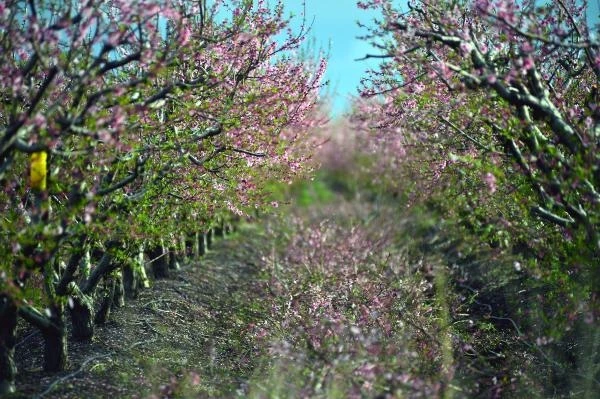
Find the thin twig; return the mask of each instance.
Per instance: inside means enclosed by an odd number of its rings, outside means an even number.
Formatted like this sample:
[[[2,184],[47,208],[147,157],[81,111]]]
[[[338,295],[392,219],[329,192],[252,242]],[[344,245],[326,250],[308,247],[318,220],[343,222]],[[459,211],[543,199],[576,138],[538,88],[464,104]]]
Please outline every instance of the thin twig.
[[[85,367],[91,362],[98,359],[111,356],[116,354],[115,350],[107,353],[99,355],[93,356],[85,360],[77,370],[58,379],[49,385],[47,389],[38,395],[33,397],[36,399],[42,398],[49,393],[58,385],[69,379],[74,377],[84,371]],[[140,341],[135,343],[131,345],[125,349],[126,351],[130,350],[139,345],[146,343],[152,343],[158,339],[154,339],[149,341]]]
[[[85,360],[82,364],[79,369],[56,380],[48,386],[48,388],[40,394],[33,398],[42,398],[53,390],[56,386],[69,379],[72,378],[81,373],[84,369],[91,361],[110,356],[115,353],[111,352],[108,352],[110,353],[94,356]]]
[[[25,337],[19,342],[15,345],[15,349],[16,348],[22,345],[31,338],[36,335],[40,332],[40,330],[36,330],[34,331]]]

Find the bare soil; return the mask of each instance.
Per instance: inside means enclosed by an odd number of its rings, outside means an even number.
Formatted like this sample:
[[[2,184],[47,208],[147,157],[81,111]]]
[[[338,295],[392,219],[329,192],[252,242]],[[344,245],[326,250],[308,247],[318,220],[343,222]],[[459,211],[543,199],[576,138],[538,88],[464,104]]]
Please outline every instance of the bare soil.
[[[265,305],[259,275],[259,267],[251,261],[257,258],[257,236],[261,233],[246,225],[245,231],[216,242],[212,250],[199,260],[190,263],[175,271],[165,280],[154,281],[151,288],[143,291],[137,299],[128,300],[123,308],[114,309],[107,324],[98,327],[93,342],[83,343],[69,340],[69,368],[62,373],[47,373],[42,370],[42,339],[40,334],[26,326],[20,327],[16,358],[19,371],[15,398],[43,397],[48,398],[132,398],[161,397],[224,397],[243,396],[246,382],[253,372],[255,355],[251,337],[253,323],[263,317]]]

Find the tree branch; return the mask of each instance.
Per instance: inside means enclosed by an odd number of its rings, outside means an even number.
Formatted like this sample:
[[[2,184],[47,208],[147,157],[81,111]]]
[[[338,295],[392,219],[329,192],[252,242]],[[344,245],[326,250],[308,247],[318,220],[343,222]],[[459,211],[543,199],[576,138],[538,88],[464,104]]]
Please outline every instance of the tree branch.
[[[226,147],[222,146],[216,148],[213,152],[200,159],[197,158],[191,154],[188,154],[188,158],[194,165],[198,166],[202,166],[207,162],[215,158],[218,154],[223,152],[226,151]]]
[[[69,284],[73,281],[75,273],[81,261],[85,254],[85,247],[84,243],[88,236],[84,236],[78,240],[74,245],[74,252],[71,256],[61,278],[56,287],[56,293],[59,295],[65,295],[67,292],[67,288]]]
[[[36,309],[33,307],[28,305],[19,307],[18,312],[21,317],[31,324],[36,327],[43,332],[48,331],[54,328],[57,328],[49,319]]]
[[[113,257],[107,252],[105,252],[102,257],[97,266],[93,270],[90,276],[84,283],[81,288],[81,292],[89,296],[94,290],[100,280],[100,278],[116,269],[119,266],[113,261]]]
[[[553,213],[546,209],[539,206],[532,207],[532,213],[533,213],[548,221],[561,226],[566,227],[576,222],[571,217],[565,218],[557,215]]]
[[[115,191],[123,187],[132,182],[140,175],[140,171],[148,158],[146,157],[139,156],[137,160],[136,159],[136,164],[134,169],[128,176],[124,178],[120,181],[104,189],[98,190],[96,193],[97,196],[103,196]]]
[[[218,135],[218,134],[222,133],[222,125],[223,124],[219,123],[207,129],[202,133],[193,137],[197,139],[200,140]]]
[[[238,148],[230,148],[232,151],[249,155],[257,157],[266,157],[267,154],[266,153],[260,152],[259,153],[246,150]]]
[[[457,132],[465,137],[470,141],[480,148],[486,151],[490,152],[494,152],[494,150],[487,146],[486,146],[479,141],[468,134],[452,122],[442,116],[442,117],[439,118],[447,125]]]

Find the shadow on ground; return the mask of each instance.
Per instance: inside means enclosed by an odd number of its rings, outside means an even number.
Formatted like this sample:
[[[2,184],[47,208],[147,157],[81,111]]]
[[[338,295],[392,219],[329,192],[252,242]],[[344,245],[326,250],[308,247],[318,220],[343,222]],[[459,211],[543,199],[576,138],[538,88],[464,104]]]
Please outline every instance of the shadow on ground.
[[[191,263],[172,273],[169,279],[156,281],[135,300],[129,300],[123,308],[113,311],[110,322],[98,328],[92,344],[70,341],[69,353],[70,367],[65,372],[48,374],[42,371],[42,341],[39,333],[22,328],[16,356],[19,372],[16,398],[25,397],[65,398],[178,397],[220,397],[240,394],[254,367],[252,342],[250,336],[253,323],[264,315],[257,265],[252,261],[258,257],[257,250],[260,232],[251,226],[246,226],[238,233],[215,243],[213,250],[196,262]]]

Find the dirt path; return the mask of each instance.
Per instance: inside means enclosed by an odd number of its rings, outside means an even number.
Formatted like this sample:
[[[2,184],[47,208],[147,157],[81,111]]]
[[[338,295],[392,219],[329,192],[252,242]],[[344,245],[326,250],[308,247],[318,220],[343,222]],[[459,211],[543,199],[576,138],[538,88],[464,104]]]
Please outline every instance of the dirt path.
[[[48,374],[41,371],[41,359],[42,343],[39,334],[23,333],[17,352],[19,372],[18,385],[19,397],[75,398],[168,397],[230,397],[242,394],[244,385],[254,369],[250,326],[265,315],[258,275],[260,270],[252,260],[259,259],[257,244],[259,232],[251,227],[245,227],[243,232],[216,242],[214,248],[199,261],[172,273],[169,279],[154,282],[152,288],[142,292],[137,300],[129,300],[123,308],[114,311],[108,324],[98,329],[92,344],[70,343],[70,369],[60,374]]]
[[[379,397],[391,398],[496,397],[499,391],[518,398],[542,392],[537,364],[512,327],[491,323],[489,315],[501,314],[486,302],[486,314],[474,307],[480,297],[473,301],[453,286],[433,280],[434,272],[447,279],[446,249],[434,247],[419,219],[404,219],[399,223],[396,208],[388,209],[363,203],[340,201],[330,205],[319,205],[265,220],[262,226],[248,225],[225,240],[218,240],[209,254],[171,274],[169,279],[154,282],[152,287],[113,313],[108,324],[99,328],[92,344],[70,343],[70,369],[57,375],[41,372],[41,335],[22,330],[17,355],[19,370],[17,398],[284,398],[309,397],[319,399]],[[421,251],[427,242],[427,253]]]

